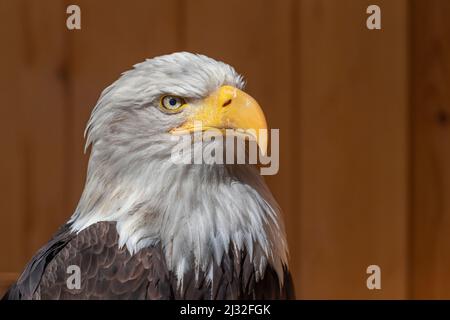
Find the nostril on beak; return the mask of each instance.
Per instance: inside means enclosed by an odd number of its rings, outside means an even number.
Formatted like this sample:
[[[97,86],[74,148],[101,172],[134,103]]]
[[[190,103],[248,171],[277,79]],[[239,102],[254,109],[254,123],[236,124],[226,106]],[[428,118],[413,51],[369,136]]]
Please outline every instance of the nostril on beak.
[[[226,100],[223,104],[222,107],[225,107],[229,105],[230,103],[231,105],[232,99],[230,99]]]

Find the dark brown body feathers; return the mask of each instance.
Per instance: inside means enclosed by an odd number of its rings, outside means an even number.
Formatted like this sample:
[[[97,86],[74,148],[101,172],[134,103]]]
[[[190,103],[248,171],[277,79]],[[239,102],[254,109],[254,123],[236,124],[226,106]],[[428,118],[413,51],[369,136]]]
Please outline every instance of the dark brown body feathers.
[[[118,243],[119,237],[114,222],[99,222],[76,234],[71,232],[68,225],[64,226],[47,245],[43,247],[30,262],[19,279],[6,294],[4,299],[293,299],[294,295],[290,273],[285,269],[284,285],[280,288],[276,272],[268,265],[262,279],[257,282],[253,265],[244,251],[236,255],[232,250],[223,258],[220,266],[215,266],[212,284],[207,281],[205,275],[200,272],[197,279],[194,270],[184,275],[182,287],[177,286],[177,279],[167,268],[162,248],[158,246],[146,248],[131,256],[126,247],[119,248]],[[67,280],[71,273],[67,273],[67,269],[71,264],[80,267],[81,279],[81,289],[68,289]]]

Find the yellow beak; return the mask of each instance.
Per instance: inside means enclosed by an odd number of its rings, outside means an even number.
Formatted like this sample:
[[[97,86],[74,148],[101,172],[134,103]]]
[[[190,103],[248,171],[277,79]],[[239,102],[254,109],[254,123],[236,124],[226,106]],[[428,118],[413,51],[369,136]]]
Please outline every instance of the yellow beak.
[[[171,133],[176,135],[208,130],[212,129],[219,130],[223,133],[227,129],[233,129],[234,135],[244,135],[256,141],[263,155],[265,155],[267,150],[267,141],[268,137],[267,130],[267,125],[264,114],[258,103],[251,96],[240,90],[231,86],[222,86],[198,104],[191,106],[186,106],[191,109],[191,113],[188,117],[187,121],[180,127],[172,129]]]

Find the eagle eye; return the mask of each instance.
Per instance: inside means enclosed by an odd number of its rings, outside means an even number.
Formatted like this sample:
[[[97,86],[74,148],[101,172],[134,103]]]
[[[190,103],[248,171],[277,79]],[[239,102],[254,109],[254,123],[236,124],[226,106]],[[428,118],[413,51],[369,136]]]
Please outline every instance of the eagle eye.
[[[160,105],[165,109],[171,111],[176,111],[182,107],[185,103],[184,99],[183,99],[179,97],[170,95],[166,95],[161,98]]]

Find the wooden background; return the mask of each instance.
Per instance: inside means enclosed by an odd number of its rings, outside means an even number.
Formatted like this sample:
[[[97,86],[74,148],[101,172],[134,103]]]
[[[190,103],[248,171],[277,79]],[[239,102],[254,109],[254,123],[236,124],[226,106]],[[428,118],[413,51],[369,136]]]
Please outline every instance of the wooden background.
[[[83,131],[90,112],[102,90],[132,65],[148,57],[183,50],[205,54],[233,65],[248,81],[247,91],[262,104],[271,128],[280,128],[281,160],[279,175],[266,178],[284,211],[291,253],[291,262],[298,298],[450,298],[450,41],[450,1],[442,0],[230,0],[226,1],[204,0],[51,1],[1,0],[0,5],[0,135],[1,147],[0,170],[0,291],[13,280],[30,257],[72,213],[82,190],[88,156],[83,154]],[[78,3],[82,12],[82,31],[68,31],[65,26],[66,6]],[[366,28],[366,6],[375,3],[382,9],[382,30],[371,31]],[[382,289],[369,291],[366,286],[366,267],[372,264],[380,265],[382,273]]]

